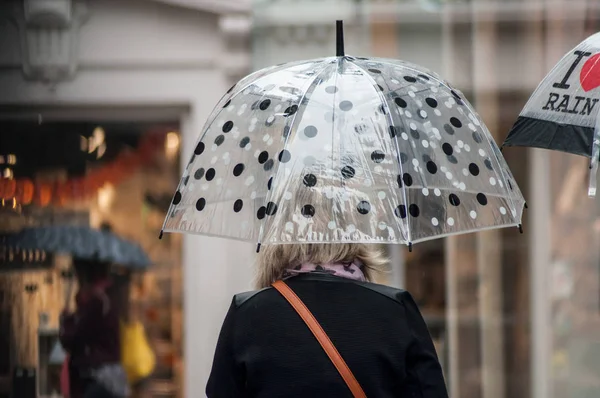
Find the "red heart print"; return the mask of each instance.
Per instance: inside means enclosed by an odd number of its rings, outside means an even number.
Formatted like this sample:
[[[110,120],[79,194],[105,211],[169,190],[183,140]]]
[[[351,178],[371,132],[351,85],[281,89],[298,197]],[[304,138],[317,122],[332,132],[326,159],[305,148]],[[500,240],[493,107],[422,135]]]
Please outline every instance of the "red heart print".
[[[583,90],[587,92],[596,88],[600,86],[600,53],[598,53],[588,59],[583,66],[580,73],[580,82]]]

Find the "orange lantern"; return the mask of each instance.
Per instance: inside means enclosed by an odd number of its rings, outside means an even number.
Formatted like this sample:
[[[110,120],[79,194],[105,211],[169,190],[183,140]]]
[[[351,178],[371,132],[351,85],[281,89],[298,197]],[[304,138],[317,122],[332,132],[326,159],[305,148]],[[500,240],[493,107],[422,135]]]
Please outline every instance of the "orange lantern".
[[[27,205],[31,203],[33,199],[34,191],[34,186],[32,182],[28,179],[17,180],[16,186],[15,195],[17,201],[22,204]]]
[[[44,207],[48,206],[52,199],[52,189],[50,185],[45,183],[35,184],[34,195],[34,202],[39,206]]]
[[[13,179],[2,179],[3,182],[2,186],[1,195],[2,195],[1,199],[5,199],[6,200],[10,199],[14,197],[16,192],[16,181]]]

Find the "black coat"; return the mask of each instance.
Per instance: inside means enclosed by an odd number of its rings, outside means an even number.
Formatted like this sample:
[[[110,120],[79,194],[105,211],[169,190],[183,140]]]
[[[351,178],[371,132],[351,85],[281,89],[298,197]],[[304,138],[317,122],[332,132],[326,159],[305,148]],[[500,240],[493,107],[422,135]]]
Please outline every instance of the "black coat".
[[[358,282],[328,274],[309,273],[285,280],[304,302],[325,330],[369,398],[401,397],[412,398],[448,398],[440,364],[426,325],[414,301],[408,292],[381,285]],[[273,287],[235,296],[224,322],[217,345],[212,369],[206,390],[208,398],[235,397],[352,397],[350,391],[318,342],[300,317],[283,297]]]

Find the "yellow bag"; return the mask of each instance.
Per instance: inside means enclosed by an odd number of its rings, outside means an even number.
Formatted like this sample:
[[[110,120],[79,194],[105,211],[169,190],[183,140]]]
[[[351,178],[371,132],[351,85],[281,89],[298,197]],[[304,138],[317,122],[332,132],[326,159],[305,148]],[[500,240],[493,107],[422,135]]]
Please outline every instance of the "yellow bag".
[[[130,384],[134,384],[143,379],[151,375],[154,369],[156,363],[156,359],[154,354],[148,343],[143,326],[140,322],[125,323],[121,321],[121,361],[127,375],[128,380]]]

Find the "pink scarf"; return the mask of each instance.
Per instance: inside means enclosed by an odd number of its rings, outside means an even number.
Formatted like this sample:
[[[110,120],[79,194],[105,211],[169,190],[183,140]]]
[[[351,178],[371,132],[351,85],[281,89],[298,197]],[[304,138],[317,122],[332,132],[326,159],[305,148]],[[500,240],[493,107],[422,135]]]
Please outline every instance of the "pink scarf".
[[[333,263],[317,265],[309,263],[305,263],[288,269],[284,272],[283,279],[305,273],[324,273],[359,281],[367,281],[362,270],[363,265],[357,259],[351,263]]]

